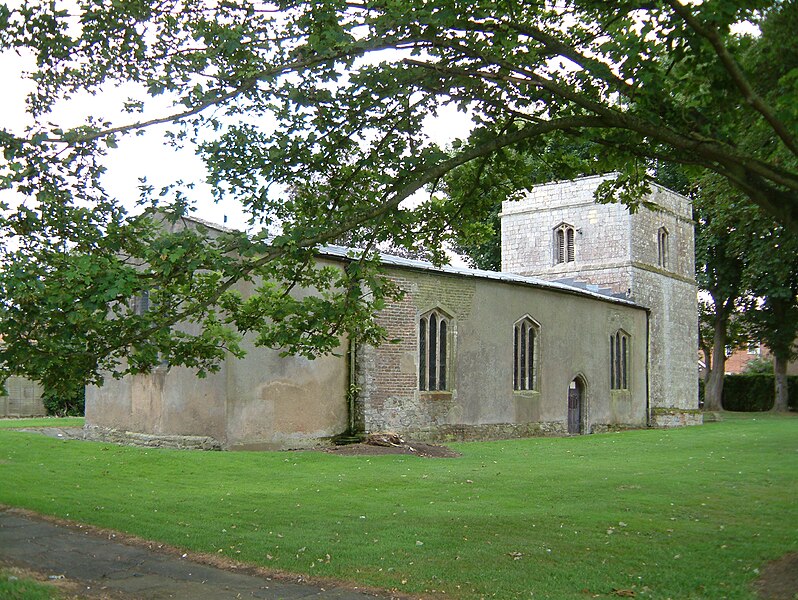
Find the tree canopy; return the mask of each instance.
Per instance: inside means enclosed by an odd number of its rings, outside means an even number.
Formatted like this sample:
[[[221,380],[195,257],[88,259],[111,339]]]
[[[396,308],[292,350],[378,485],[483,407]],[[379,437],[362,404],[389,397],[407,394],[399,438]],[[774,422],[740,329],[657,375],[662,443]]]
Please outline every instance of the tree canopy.
[[[458,167],[478,164],[508,149],[525,154],[546,146],[552,134],[568,136],[594,148],[594,170],[617,170],[621,175],[601,190],[602,198],[636,202],[645,186],[646,163],[655,159],[713,171],[790,228],[798,226],[798,171],[795,167],[798,78],[795,1],[683,2],[676,0],[608,4],[591,0],[557,2],[418,0],[280,2],[170,0],[103,3],[81,0],[74,3],[24,2],[17,8],[0,7],[0,49],[33,54],[36,61],[28,107],[35,124],[25,132],[0,130],[0,184],[22,202],[6,200],[1,221],[0,290],[2,294],[0,371],[16,370],[55,385],[65,378],[64,355],[83,380],[96,381],[102,369],[144,371],[166,357],[171,363],[212,369],[226,350],[239,351],[238,335],[256,331],[258,342],[296,352],[327,352],[348,332],[376,342],[382,333],[368,318],[392,289],[376,272],[373,251],[381,245],[421,246],[438,259],[452,219],[469,220],[480,204],[439,194],[444,176]],[[196,227],[173,229],[142,215],[133,216],[101,186],[105,162],[123,137],[166,123],[169,143],[194,145],[205,162],[215,196],[238,199],[249,215],[255,233],[208,236]],[[53,107],[130,82],[141,91],[124,103],[124,116],[95,115],[72,129],[51,121]],[[477,124],[473,133],[452,148],[441,148],[425,133],[425,120],[449,105],[468,112]],[[191,201],[191,190],[179,186],[158,190],[142,185],[142,204],[162,210],[167,222],[177,222]],[[365,249],[344,271],[318,267],[311,258],[317,246],[342,237]],[[157,310],[135,315],[129,298],[151,292]],[[256,281],[257,293],[245,299],[232,290],[239,279]],[[149,105],[161,96],[172,109],[154,115]],[[297,299],[290,292],[297,287],[316,288],[320,293]],[[743,147],[736,138],[743,120],[751,133]],[[742,34],[734,26],[761,25],[757,34]],[[405,202],[424,189],[425,201]]]

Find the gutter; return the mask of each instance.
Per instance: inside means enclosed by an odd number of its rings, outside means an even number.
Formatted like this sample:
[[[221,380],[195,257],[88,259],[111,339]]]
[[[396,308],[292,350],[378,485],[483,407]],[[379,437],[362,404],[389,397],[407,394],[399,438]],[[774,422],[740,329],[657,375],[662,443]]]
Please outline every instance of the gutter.
[[[651,314],[649,309],[646,309],[646,354],[645,377],[646,387],[645,385],[646,403],[646,420],[647,427],[651,427],[652,425],[650,402],[650,330]]]

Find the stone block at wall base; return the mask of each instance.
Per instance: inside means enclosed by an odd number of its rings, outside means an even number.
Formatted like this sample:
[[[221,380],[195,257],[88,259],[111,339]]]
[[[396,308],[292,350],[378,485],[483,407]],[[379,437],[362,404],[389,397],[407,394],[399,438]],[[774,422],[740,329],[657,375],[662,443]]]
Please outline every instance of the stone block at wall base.
[[[641,429],[642,426],[638,424],[592,424],[590,433],[594,434],[613,433],[632,430]]]
[[[171,435],[162,435],[148,434],[87,425],[84,429],[86,440],[99,441],[138,446],[163,448],[209,450],[222,450],[222,444],[214,438],[209,436]]]
[[[703,424],[703,413],[699,410],[672,408],[662,408],[659,407],[651,409],[650,424],[651,427],[664,428],[699,425]]]

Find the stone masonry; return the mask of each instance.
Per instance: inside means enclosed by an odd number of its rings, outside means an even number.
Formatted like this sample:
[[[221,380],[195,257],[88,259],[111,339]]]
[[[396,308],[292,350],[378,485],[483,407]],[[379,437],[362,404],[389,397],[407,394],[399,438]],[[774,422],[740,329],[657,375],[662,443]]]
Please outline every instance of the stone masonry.
[[[643,207],[633,214],[622,204],[601,205],[594,201],[595,189],[611,175],[588,177],[536,186],[519,202],[504,202],[502,216],[502,270],[552,280],[574,281],[606,287],[649,309],[649,420],[652,425],[673,425],[700,422],[697,404],[697,302],[694,263],[694,226],[689,199],[654,184],[648,201],[657,206],[653,210]],[[574,261],[556,264],[554,250],[556,228],[564,223],[575,228]],[[659,234],[666,234],[666,258],[662,266]]]

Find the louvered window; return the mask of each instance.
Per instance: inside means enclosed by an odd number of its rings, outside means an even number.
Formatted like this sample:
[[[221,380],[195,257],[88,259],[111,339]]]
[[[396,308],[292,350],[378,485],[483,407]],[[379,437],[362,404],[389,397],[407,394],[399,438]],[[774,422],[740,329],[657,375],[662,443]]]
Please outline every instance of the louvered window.
[[[140,293],[141,294],[135,296],[133,302],[133,308],[134,314],[139,315],[143,315],[150,310],[150,302],[149,291],[145,290]]]
[[[658,266],[665,268],[668,266],[668,232],[666,228],[663,227],[658,230]]]
[[[575,258],[575,230],[573,226],[563,223],[554,229],[554,261],[556,264],[563,263],[574,262]]]

